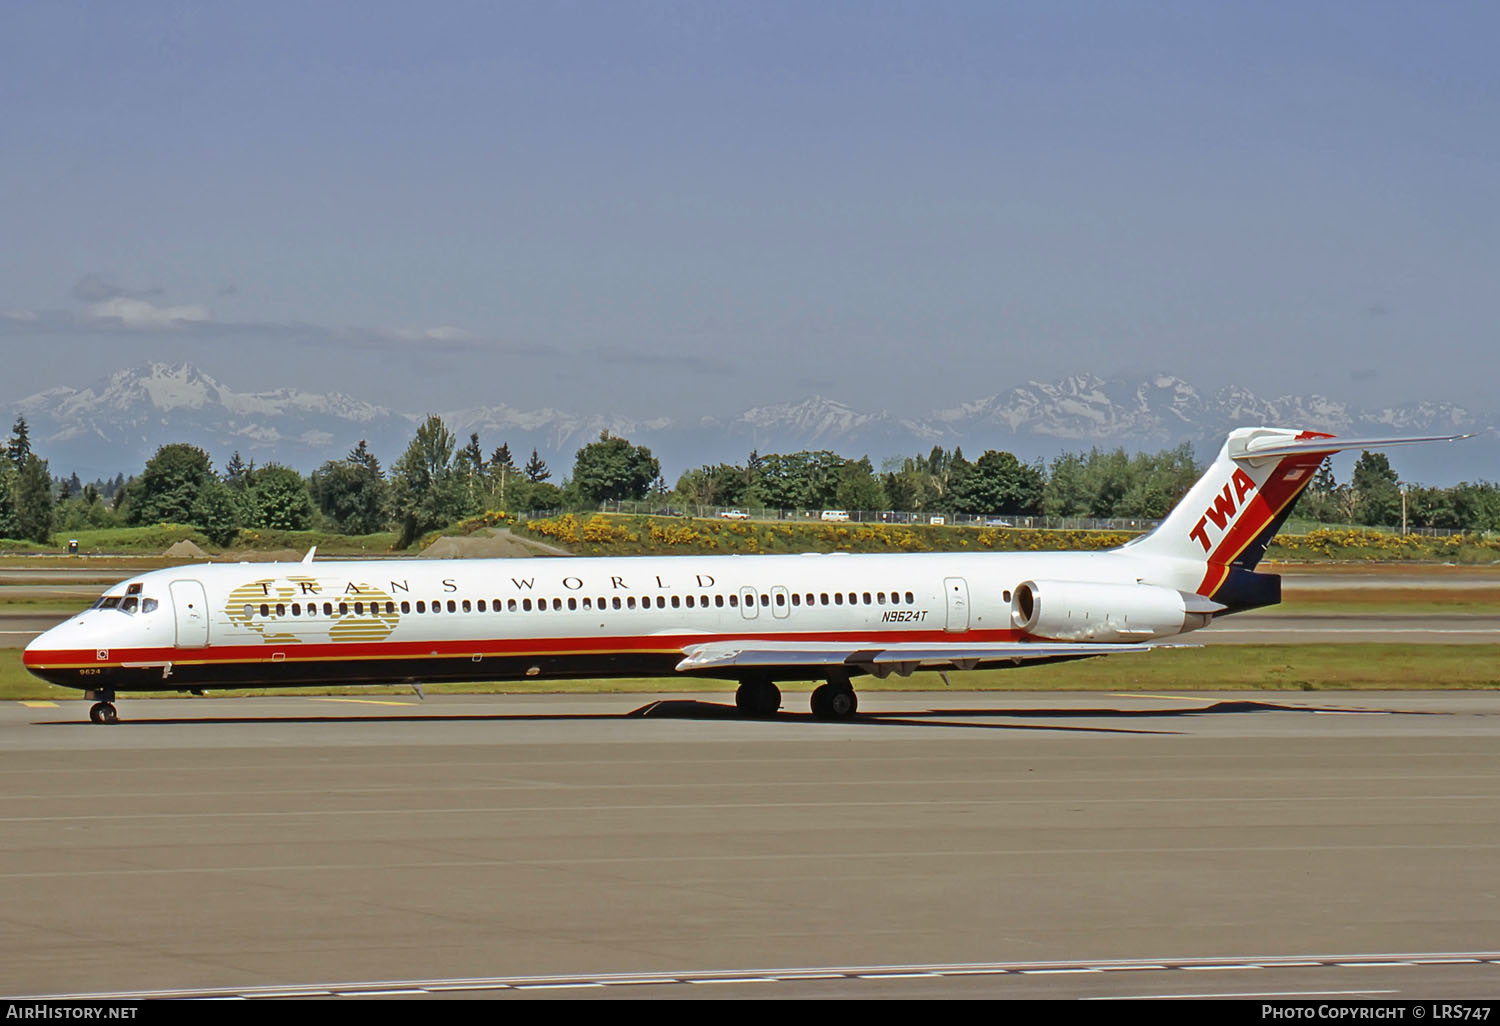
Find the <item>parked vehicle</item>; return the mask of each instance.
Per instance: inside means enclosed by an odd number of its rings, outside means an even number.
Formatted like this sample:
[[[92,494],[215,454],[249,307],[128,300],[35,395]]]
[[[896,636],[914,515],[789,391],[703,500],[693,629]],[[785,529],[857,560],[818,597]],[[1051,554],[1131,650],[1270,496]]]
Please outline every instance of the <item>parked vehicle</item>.
[[[824,510],[821,514],[821,520],[825,522],[848,522],[850,519],[849,512],[841,510]]]
[[[749,520],[749,514],[741,510],[735,509],[721,511],[718,515],[721,519],[738,520]]]

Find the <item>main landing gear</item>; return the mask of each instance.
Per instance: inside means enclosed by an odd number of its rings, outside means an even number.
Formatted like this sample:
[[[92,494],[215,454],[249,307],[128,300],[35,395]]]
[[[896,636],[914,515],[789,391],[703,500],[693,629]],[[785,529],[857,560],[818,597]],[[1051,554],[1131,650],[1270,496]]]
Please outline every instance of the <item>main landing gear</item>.
[[[116,696],[113,691],[87,691],[84,697],[98,700],[90,709],[89,714],[91,722],[98,724],[114,724],[118,722],[117,711],[113,703]]]
[[[811,696],[811,710],[815,718],[827,720],[849,720],[855,715],[858,705],[857,695],[848,680],[835,680],[820,686],[814,690]]]
[[[811,696],[811,710],[814,717],[821,720],[847,720],[853,718],[858,708],[857,696],[848,678],[834,678],[815,689]],[[781,704],[781,691],[769,678],[758,677],[742,681],[736,693],[736,707],[743,717],[766,718],[777,714]]]
[[[769,678],[759,677],[742,681],[736,692],[736,708],[743,717],[763,718],[774,716],[780,708],[781,700],[781,691]]]

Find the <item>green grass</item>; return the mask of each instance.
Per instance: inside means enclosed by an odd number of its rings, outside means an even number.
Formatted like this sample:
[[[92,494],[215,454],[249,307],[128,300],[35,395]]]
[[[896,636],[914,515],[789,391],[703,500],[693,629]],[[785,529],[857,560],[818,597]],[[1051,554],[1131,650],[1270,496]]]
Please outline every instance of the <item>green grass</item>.
[[[1160,650],[1145,654],[1128,654],[1047,666],[949,673],[954,690],[1041,691],[1167,691],[1240,690],[1301,691],[1482,689],[1500,687],[1500,645],[1325,645],[1212,646]],[[538,694],[732,692],[733,682],[673,677],[569,682],[519,682],[429,686],[429,693]],[[47,684],[25,672],[18,649],[0,650],[0,701],[79,698],[80,692]],[[859,691],[947,691],[937,673],[918,673],[909,678],[856,678],[855,685]],[[245,690],[211,694],[236,695],[276,694],[377,696],[410,689],[358,687],[324,687],[303,689]],[[809,691],[811,684],[785,684],[782,689],[788,694]],[[180,697],[177,692],[160,692],[157,696]]]
[[[78,540],[80,553],[89,556],[104,554],[132,554],[158,556],[173,545],[184,540],[191,541],[208,553],[232,555],[236,553],[286,549],[302,552],[315,545],[325,554],[383,556],[391,553],[397,539],[395,532],[356,536],[320,531],[277,531],[261,529],[243,529],[235,543],[225,547],[215,546],[199,531],[187,525],[161,524],[148,526],[80,530],[57,535],[53,545],[43,546],[32,543],[4,543],[5,553],[28,554],[59,554],[69,540]],[[25,565],[36,565],[28,559]]]

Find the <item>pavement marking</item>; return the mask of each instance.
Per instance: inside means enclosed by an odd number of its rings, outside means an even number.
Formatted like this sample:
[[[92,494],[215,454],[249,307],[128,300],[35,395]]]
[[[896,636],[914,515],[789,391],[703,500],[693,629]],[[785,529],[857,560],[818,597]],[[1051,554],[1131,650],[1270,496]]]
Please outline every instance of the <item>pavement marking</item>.
[[[1326,997],[1372,995],[1379,994],[1394,994],[1400,992],[1393,989],[1381,989],[1379,990],[1325,990],[1227,993],[1219,992],[1208,992],[1167,994],[1090,996],[1080,999],[1094,1001],[1139,1000],[1164,1000],[1218,998],[1280,998],[1320,996]]]
[[[900,979],[961,978],[982,975],[1039,975],[1094,974],[1127,970],[1154,971],[1259,970],[1313,967],[1320,968],[1386,967],[1425,964],[1500,964],[1500,952],[1448,953],[1432,952],[1400,955],[1390,953],[1262,957],[1251,963],[1240,959],[1190,958],[1147,960],[1013,962],[829,967],[567,975],[418,980],[392,980],[294,985],[32,995],[0,995],[9,1000],[63,1001],[181,999],[242,999],[329,996],[353,997],[492,990],[532,991],[594,989],[627,986],[666,986],[765,983],[803,983],[816,980],[877,981]],[[1166,993],[1101,997],[1094,1000],[1185,999],[1212,997],[1280,997],[1390,994],[1398,991],[1386,989],[1323,989],[1300,991]]]
[[[1222,700],[1215,698],[1206,698],[1202,696],[1189,696],[1165,694],[1135,693],[1112,693],[1110,697],[1131,698],[1142,698],[1196,702],[1212,702]]]
[[[1050,849],[969,849],[809,852],[716,855],[696,854],[673,856],[587,856],[556,858],[497,858],[381,863],[382,870],[482,869],[519,866],[540,867],[591,865],[647,865],[742,862],[746,863],[845,862],[923,857],[937,859],[1058,856],[1079,855],[1077,848]],[[42,870],[0,873],[0,879],[13,880],[57,878],[147,878],[159,876],[224,875],[272,873],[361,872],[370,869],[369,863],[338,863],[238,865],[207,866],[185,865],[145,868],[108,867],[97,869]],[[1089,855],[1176,855],[1271,852],[1482,851],[1500,848],[1500,843],[1348,844],[1239,846],[1128,847],[1090,850]],[[1235,966],[1231,968],[1257,968],[1253,966]]]
[[[350,698],[316,698],[308,699],[311,701],[388,706],[413,706],[419,704],[414,702]]]
[[[1259,964],[1221,964],[1219,965],[1184,965],[1179,968],[1191,971],[1223,971],[1256,970],[1266,968]]]
[[[58,703],[51,701],[23,701],[20,703],[23,707],[30,708],[58,708]]]

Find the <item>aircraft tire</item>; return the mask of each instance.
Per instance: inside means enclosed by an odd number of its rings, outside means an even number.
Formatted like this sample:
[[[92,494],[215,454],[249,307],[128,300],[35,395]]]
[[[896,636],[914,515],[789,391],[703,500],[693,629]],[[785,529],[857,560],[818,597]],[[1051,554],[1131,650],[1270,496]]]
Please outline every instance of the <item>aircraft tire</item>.
[[[117,711],[112,703],[100,702],[92,706],[90,710],[90,721],[96,723],[113,724],[118,722]]]
[[[781,692],[773,682],[766,680],[751,680],[742,682],[736,692],[736,707],[742,716],[762,718],[774,716],[781,706]]]
[[[851,719],[857,711],[858,703],[856,692],[845,682],[824,684],[814,690],[811,697],[811,709],[815,718],[827,720],[844,720]]]

